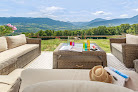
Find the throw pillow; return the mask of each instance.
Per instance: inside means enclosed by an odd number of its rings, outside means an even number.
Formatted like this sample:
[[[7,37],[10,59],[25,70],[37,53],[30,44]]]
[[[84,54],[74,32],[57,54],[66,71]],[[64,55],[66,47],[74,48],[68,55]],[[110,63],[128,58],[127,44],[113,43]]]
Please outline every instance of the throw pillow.
[[[8,49],[11,49],[22,45],[26,44],[26,38],[24,34],[20,34],[22,35],[12,36],[8,36],[6,37],[8,44]]]
[[[126,43],[129,44],[138,44],[138,36],[127,34],[126,35]]]
[[[0,37],[0,52],[7,50],[7,41],[5,37]]]

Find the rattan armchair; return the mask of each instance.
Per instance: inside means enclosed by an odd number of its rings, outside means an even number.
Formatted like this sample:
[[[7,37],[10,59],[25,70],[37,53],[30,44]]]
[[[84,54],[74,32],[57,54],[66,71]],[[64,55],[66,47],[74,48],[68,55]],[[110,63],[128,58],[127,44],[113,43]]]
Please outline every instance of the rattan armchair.
[[[138,59],[138,44],[126,44],[126,38],[112,38],[111,37],[110,42],[111,53],[116,57],[122,62],[124,63],[126,67],[131,68],[135,67],[134,66],[133,60]],[[118,48],[114,46],[113,47],[113,43],[118,43],[116,44],[121,46],[121,50],[118,50]]]

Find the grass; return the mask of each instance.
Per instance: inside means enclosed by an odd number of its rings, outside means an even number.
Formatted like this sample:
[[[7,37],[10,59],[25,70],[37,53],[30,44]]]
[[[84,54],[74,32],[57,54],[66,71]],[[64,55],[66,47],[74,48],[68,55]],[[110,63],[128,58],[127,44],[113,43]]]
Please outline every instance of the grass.
[[[49,40],[42,40],[42,45],[41,50],[44,51],[54,51],[60,43],[67,43],[67,39],[51,39]],[[91,43],[96,43],[98,45],[104,50],[108,53],[110,53],[110,50],[109,39],[89,39]],[[87,42],[87,40],[85,39],[81,39],[83,40],[70,40],[73,41],[76,43],[80,43]]]

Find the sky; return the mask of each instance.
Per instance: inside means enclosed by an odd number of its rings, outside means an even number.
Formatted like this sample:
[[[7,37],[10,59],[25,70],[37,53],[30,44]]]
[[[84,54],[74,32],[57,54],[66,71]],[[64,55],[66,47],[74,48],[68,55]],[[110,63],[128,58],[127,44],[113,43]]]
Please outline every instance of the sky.
[[[64,21],[77,22],[83,22],[90,21],[96,18],[101,18],[109,20],[111,19],[120,18],[129,18],[138,15],[138,0],[0,0],[0,17],[39,17],[50,18],[56,20]]]

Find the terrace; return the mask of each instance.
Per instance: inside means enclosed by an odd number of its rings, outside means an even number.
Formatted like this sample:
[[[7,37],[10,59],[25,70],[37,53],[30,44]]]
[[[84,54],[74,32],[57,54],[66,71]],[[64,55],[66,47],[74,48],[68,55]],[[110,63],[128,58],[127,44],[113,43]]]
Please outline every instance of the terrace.
[[[119,47],[119,43],[121,43],[125,44],[126,42],[126,38],[128,39],[129,36],[137,43],[137,36],[129,35],[128,36],[128,37],[124,38],[124,36],[113,36],[108,39],[82,39],[78,39],[71,37],[70,41],[75,43],[77,47],[77,43],[88,43],[88,40],[92,43],[96,43],[97,49],[99,49],[99,51],[85,51],[81,52],[63,51],[58,50],[64,45],[60,43],[67,43],[69,39],[61,39],[58,37],[55,39],[47,40],[43,40],[39,39],[42,37],[34,38],[23,38],[26,36],[22,35],[17,35],[19,36],[10,36],[6,39],[10,41],[13,41],[14,43],[23,44],[17,41],[22,41],[22,42],[26,41],[22,39],[26,39],[27,44],[18,46],[16,47],[8,47],[13,49],[4,51],[0,53],[1,63],[2,61],[0,68],[1,68],[0,73],[1,71],[0,80],[0,86],[1,90],[0,92],[9,92],[9,90],[11,90],[10,92],[18,92],[20,89],[20,92],[28,85],[33,83],[36,78],[32,79],[30,83],[24,84],[24,82],[28,81],[30,77],[27,76],[29,76],[30,75],[26,72],[31,72],[31,74],[33,74],[38,77],[37,75],[37,71],[39,71],[41,77],[42,76],[54,76],[52,72],[51,73],[49,71],[53,70],[54,72],[58,74],[55,76],[59,76],[58,73],[62,74],[60,76],[66,72],[77,72],[77,70],[81,74],[82,71],[86,72],[86,76],[84,77],[89,77],[88,72],[89,72],[91,68],[95,67],[97,65],[101,65],[105,67],[112,67],[130,76],[131,81],[130,80],[124,84],[124,86],[130,89],[134,90],[138,90],[138,86],[137,85],[138,79],[136,78],[138,70],[137,71],[138,63],[137,65],[138,61],[137,62],[138,56],[138,44],[131,44],[122,45],[122,48],[123,52],[120,51]],[[44,71],[50,73],[49,75],[43,75]],[[121,54],[124,52],[127,53],[124,58],[124,55]],[[4,38],[1,37],[1,42],[3,41],[4,43]],[[81,79],[83,77],[79,77],[77,80]],[[38,80],[42,82],[41,78]],[[61,80],[61,78],[57,79],[55,80]],[[68,78],[67,78],[67,80],[73,80]],[[6,54],[8,58],[5,58]],[[120,60],[125,60],[126,58],[126,61],[122,61]],[[75,63],[75,66],[72,65]],[[27,79],[24,76],[28,77]],[[129,83],[131,82],[132,86]],[[54,77],[53,79],[50,80],[54,80]],[[13,54],[14,51],[14,56]],[[41,74],[42,71],[42,75]]]

